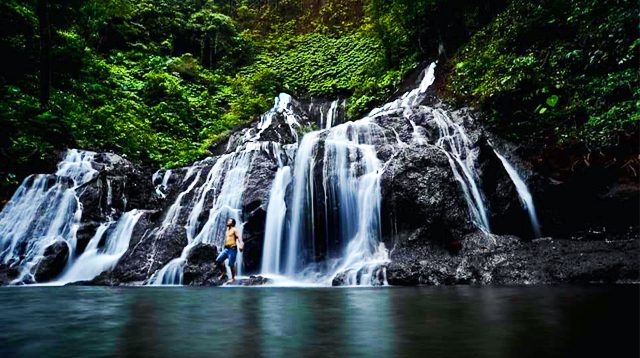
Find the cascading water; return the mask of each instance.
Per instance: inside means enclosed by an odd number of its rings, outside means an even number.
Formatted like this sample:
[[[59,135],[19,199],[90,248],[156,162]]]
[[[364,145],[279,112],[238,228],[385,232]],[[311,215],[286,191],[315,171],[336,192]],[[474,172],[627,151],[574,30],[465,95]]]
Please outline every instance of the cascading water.
[[[396,100],[374,110],[361,120],[344,123],[344,100],[311,104],[308,113],[297,113],[300,103],[284,93],[276,97],[274,107],[262,116],[256,126],[244,130],[230,139],[225,154],[198,162],[190,167],[156,172],[151,179],[159,198],[175,198],[157,222],[136,241],[153,243],[186,238],[186,243],[179,257],[172,259],[147,280],[149,284],[170,285],[183,284],[183,271],[192,249],[202,242],[222,248],[226,219],[235,218],[239,233],[244,229],[243,215],[255,219],[253,205],[249,216],[243,214],[243,195],[257,179],[251,177],[255,162],[264,178],[274,178],[270,187],[263,187],[251,198],[251,206],[269,191],[268,205],[259,205],[266,215],[261,272],[272,277],[285,275],[296,282],[333,283],[352,285],[377,285],[386,283],[386,265],[390,257],[381,239],[381,178],[387,164],[380,159],[389,160],[409,147],[431,146],[442,151],[449,161],[453,175],[459,183],[473,221],[482,230],[490,232],[489,220],[476,166],[479,148],[466,136],[463,121],[440,105],[424,105],[428,88],[434,83],[435,63],[426,69],[419,85]],[[128,248],[133,230],[143,212],[136,209],[121,215],[117,222],[112,221],[117,212],[114,207],[81,254],[75,259],[76,233],[82,213],[77,190],[96,176],[98,172],[91,167],[94,153],[69,150],[54,176],[41,175],[28,177],[0,214],[0,259],[5,264],[21,269],[18,281],[35,282],[33,272],[48,246],[58,241],[66,242],[70,252],[68,264],[56,284],[89,279],[114,267]],[[532,198],[524,182],[510,163],[496,152],[514,184],[538,234],[539,227]],[[315,121],[321,129],[298,137],[303,121]],[[111,179],[106,178],[107,207],[113,199]],[[144,277],[148,277],[158,263],[152,258]],[[242,269],[242,255],[238,256],[238,268]],[[277,162],[277,170],[273,163],[264,162],[265,158]]]
[[[380,235],[380,186],[381,164],[376,155],[374,138],[385,138],[379,126],[366,119],[339,125],[326,130],[308,133],[302,139],[295,157],[290,205],[291,210],[287,211],[285,196],[288,179],[288,169],[282,169],[280,177],[276,177],[270,198],[266,225],[265,246],[263,257],[263,274],[285,274],[290,277],[310,272],[322,281],[330,281],[340,273],[345,284],[378,284],[379,267],[389,259],[383,244],[379,243]],[[317,209],[324,206],[325,227],[322,241],[316,237],[319,219]],[[283,210],[288,214],[290,224],[286,237],[287,246],[282,244],[285,239],[283,226],[286,222]],[[317,164],[322,166],[323,179],[317,183],[315,172]],[[315,160],[321,150],[325,152],[321,161]],[[315,197],[316,193],[323,193],[325,197]],[[319,257],[323,262],[317,262]]]
[[[191,249],[200,243],[213,244],[222,249],[227,218],[236,219],[238,232],[242,235],[242,198],[245,191],[245,181],[255,155],[261,151],[279,157],[282,151],[277,143],[256,141],[251,140],[238,148],[235,152],[220,156],[210,170],[203,184],[197,189],[193,199],[194,204],[190,212],[185,225],[187,240],[187,244],[182,251],[180,257],[173,259],[157,272],[153,276],[149,281],[152,285],[181,285],[183,281],[183,269]],[[182,197],[193,190],[200,174],[199,170],[191,185],[183,192],[179,194],[176,201],[169,210],[165,217],[165,222],[174,223],[180,210]],[[205,207],[208,198],[213,201],[207,220],[203,225],[200,221],[201,214]],[[242,253],[238,254],[238,274],[241,274],[242,260]]]
[[[337,210],[332,209],[327,211],[327,233],[331,236],[331,228],[337,228],[338,237],[347,239],[348,243],[341,259],[337,261],[338,266],[333,270],[333,275],[340,273],[344,284],[351,285],[372,285],[384,280],[384,275],[378,276],[378,268],[388,261],[388,254],[384,244],[380,243],[381,231],[380,210],[381,198],[380,177],[382,173],[382,164],[377,157],[374,145],[374,134],[384,137],[380,127],[366,119],[338,126],[329,132],[325,141],[324,169],[325,207],[330,208],[337,206]]]
[[[48,175],[33,175],[26,178],[0,214],[0,259],[3,263],[20,269],[20,274],[13,282],[35,282],[33,271],[42,258],[46,248],[57,241],[64,241],[69,249],[69,258],[68,265],[71,263],[76,246],[76,234],[82,213],[82,207],[79,202],[77,191],[79,187],[95,178],[97,171],[91,166],[95,153],[71,149],[67,151],[54,176]]]
[[[162,178],[161,182],[157,185],[156,186],[156,192],[160,197],[165,198],[166,196],[165,191],[167,190],[168,186],[168,182],[172,174],[172,170],[166,170],[163,175],[159,174],[162,172],[159,171],[153,174],[152,178],[152,182],[155,184],[160,177],[162,176]]]
[[[255,142],[259,140],[263,132],[271,126],[275,117],[279,114],[283,115],[285,122],[289,126],[291,134],[297,139],[298,135],[297,129],[301,127],[295,115],[290,108],[292,100],[291,96],[281,92],[274,100],[274,106],[267,112],[261,116],[257,127],[258,131],[256,135],[248,137],[247,140]],[[246,134],[250,135],[250,131]]]
[[[285,223],[287,210],[286,197],[286,191],[291,181],[291,169],[288,165],[279,168],[274,179],[270,193],[270,197],[267,210],[267,217],[265,225],[265,231],[261,269],[261,273],[272,274],[277,274],[281,272],[281,263],[282,243],[284,235]]]
[[[439,130],[439,137],[435,144],[439,148],[446,154],[455,177],[460,184],[466,201],[473,220],[478,227],[486,232],[490,232],[490,228],[484,195],[481,190],[479,184],[479,179],[475,165],[478,154],[478,149],[473,147],[471,142],[460,125],[456,123],[448,116],[446,112],[440,109],[432,109],[434,121]]]
[[[517,171],[509,162],[507,159],[494,149],[495,154],[499,158],[505,169],[515,186],[522,204],[523,204],[529,215],[533,231],[536,237],[540,237],[541,233],[540,226],[533,200],[533,198],[526,184]]]
[[[313,204],[313,174],[314,162],[313,155],[315,147],[318,141],[319,132],[312,132],[305,135],[300,144],[297,152],[294,166],[293,183],[293,192],[291,216],[291,225],[288,237],[288,244],[285,257],[286,261],[285,272],[290,276],[295,275],[298,271],[298,256],[302,239],[309,237],[313,240],[313,234],[309,225],[313,226],[313,210],[305,210],[305,205]]]
[[[334,122],[337,116],[338,109],[340,105],[344,108],[344,101],[334,100],[331,104],[326,116],[326,124],[324,128],[329,129],[335,124]]]
[[[211,191],[215,197],[220,186],[223,176],[226,161],[232,156],[224,155],[218,158],[208,173],[205,182],[196,190],[196,194],[194,198],[195,204],[190,212],[185,226],[188,243],[182,251],[180,257],[173,259],[162,268],[150,279],[150,283],[154,285],[181,285],[183,282],[183,268],[190,251],[197,243],[202,242],[202,235],[197,234],[200,213],[204,210],[205,202]],[[172,208],[179,211],[181,201],[183,196],[192,191],[198,180],[194,179],[187,189],[178,195],[176,202],[174,203],[165,217],[163,226],[173,225],[178,216],[175,214],[171,215]]]
[[[486,232],[490,232],[490,226],[483,193],[480,188],[476,165],[478,149],[473,147],[462,126],[454,121],[444,110],[421,105],[426,97],[427,91],[435,80],[435,71],[436,63],[432,63],[425,71],[422,79],[418,87],[406,93],[398,99],[372,111],[368,116],[373,118],[385,114],[402,111],[405,118],[412,127],[413,141],[416,145],[430,145],[428,140],[424,134],[425,128],[417,125],[411,118],[415,112],[429,112],[433,118],[433,122],[438,129],[439,134],[432,144],[441,150],[447,156],[453,173],[456,179],[460,184],[473,221],[481,229]]]
[[[105,223],[98,227],[96,233],[89,242],[84,251],[62,275],[56,282],[60,284],[79,281],[91,280],[103,272],[111,269],[115,266],[122,255],[127,251],[132,234],[136,224],[144,212],[139,210],[133,210],[123,214],[117,222],[112,232],[107,231],[113,223],[109,222]],[[106,232],[106,240],[103,246],[98,247]]]

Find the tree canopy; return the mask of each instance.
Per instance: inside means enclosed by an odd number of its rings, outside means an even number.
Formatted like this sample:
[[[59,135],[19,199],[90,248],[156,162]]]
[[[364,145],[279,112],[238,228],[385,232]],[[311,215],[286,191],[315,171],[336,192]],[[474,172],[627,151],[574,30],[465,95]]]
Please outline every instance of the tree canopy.
[[[0,149],[0,191],[11,190],[24,175],[38,171],[58,149],[73,146],[97,150],[112,150],[136,160],[167,167],[182,165],[207,155],[211,145],[268,109],[277,92],[284,91],[296,96],[347,97],[349,116],[356,117],[392,96],[403,78],[427,60],[440,59],[446,84],[440,93],[459,103],[470,103],[481,109],[490,123],[519,140],[541,139],[559,144],[581,142],[601,144],[614,143],[617,136],[638,123],[638,19],[635,1],[618,0],[605,3],[592,0],[549,1],[493,0],[472,1],[452,0],[87,0],[5,0],[0,5],[2,67],[0,73]]]

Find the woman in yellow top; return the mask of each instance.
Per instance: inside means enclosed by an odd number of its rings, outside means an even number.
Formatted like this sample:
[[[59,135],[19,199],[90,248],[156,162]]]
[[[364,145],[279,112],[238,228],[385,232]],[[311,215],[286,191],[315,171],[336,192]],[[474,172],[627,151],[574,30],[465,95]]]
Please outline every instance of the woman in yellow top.
[[[236,228],[235,229],[236,221],[232,217],[227,220],[225,237],[224,248],[217,258],[216,263],[222,272],[218,279],[222,280],[226,277],[226,270],[223,263],[228,258],[232,276],[228,283],[233,283],[235,279],[236,270],[235,266],[238,248],[242,251],[244,245]]]

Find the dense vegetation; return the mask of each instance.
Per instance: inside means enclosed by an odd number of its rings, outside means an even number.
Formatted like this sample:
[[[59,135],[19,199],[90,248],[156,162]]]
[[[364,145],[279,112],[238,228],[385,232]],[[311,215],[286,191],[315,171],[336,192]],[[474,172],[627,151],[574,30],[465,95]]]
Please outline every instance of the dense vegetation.
[[[600,143],[614,142],[617,134],[638,123],[637,40],[638,19],[634,1],[601,2],[593,0],[548,1],[463,0],[87,0],[5,0],[0,5],[2,67],[0,71],[0,198],[26,174],[38,171],[56,150],[69,146],[116,151],[136,160],[159,166],[177,166],[204,156],[211,144],[225,137],[233,128],[244,125],[269,108],[276,93],[283,90],[297,96],[339,96],[348,98],[348,114],[355,117],[391,96],[403,78],[424,61],[439,58],[450,71],[446,88],[452,99],[477,105],[497,127],[518,138],[540,138],[557,143],[581,141]]]
[[[615,144],[619,133],[626,130],[636,130],[639,119],[640,83],[638,79],[638,53],[640,46],[638,35],[638,9],[635,1],[611,1],[583,0],[561,1],[518,1],[511,1],[510,6],[485,28],[475,34],[453,59],[453,74],[448,78],[449,88],[458,99],[465,101],[471,100],[487,114],[486,118],[500,128],[501,132],[517,140],[529,137],[550,139],[564,144],[583,142],[594,147]]]

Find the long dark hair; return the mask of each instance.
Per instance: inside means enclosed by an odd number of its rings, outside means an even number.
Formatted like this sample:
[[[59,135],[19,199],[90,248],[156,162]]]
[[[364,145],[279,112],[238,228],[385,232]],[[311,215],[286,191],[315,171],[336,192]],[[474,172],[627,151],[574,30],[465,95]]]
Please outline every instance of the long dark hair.
[[[233,218],[228,218],[229,221],[230,219],[232,223],[231,226],[234,227],[236,226],[236,220]]]

